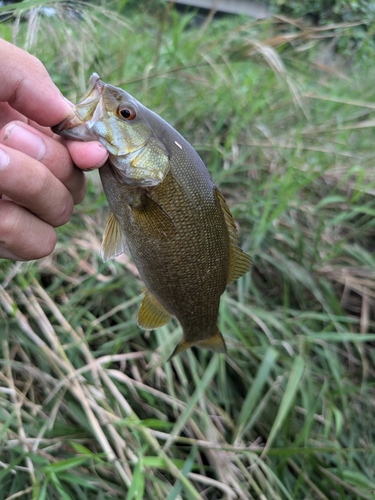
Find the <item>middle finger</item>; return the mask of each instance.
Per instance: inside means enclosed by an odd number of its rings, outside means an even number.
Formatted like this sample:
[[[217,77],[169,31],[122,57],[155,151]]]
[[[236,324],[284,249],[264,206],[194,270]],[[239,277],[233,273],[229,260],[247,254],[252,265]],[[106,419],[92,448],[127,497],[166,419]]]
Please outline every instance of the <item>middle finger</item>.
[[[48,168],[53,175],[65,185],[72,195],[75,204],[82,201],[86,191],[86,180],[83,173],[74,165],[68,151],[64,145],[48,136],[42,132],[27,124],[17,121],[6,124],[0,132],[0,143],[14,149],[22,152],[39,161]]]

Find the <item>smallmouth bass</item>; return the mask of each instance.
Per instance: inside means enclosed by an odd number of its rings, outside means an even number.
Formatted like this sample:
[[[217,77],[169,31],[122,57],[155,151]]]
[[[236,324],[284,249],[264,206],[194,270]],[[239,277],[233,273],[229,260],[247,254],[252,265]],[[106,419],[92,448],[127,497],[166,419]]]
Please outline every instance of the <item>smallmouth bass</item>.
[[[111,211],[103,236],[101,254],[104,261],[119,255],[128,247],[146,287],[145,293],[138,316],[138,325],[144,329],[153,329],[164,325],[174,316],[182,327],[183,337],[172,353],[171,357],[194,345],[218,352],[226,352],[225,342],[217,326],[220,297],[228,284],[236,280],[251,268],[251,258],[239,248],[237,228],[223,196],[213,182],[205,165],[191,145],[170,125],[123,90],[103,82],[96,73],[90,77],[89,91],[74,108],[74,114],[52,129],[65,138],[80,140],[99,140],[109,151],[109,160],[99,171],[103,186]]]

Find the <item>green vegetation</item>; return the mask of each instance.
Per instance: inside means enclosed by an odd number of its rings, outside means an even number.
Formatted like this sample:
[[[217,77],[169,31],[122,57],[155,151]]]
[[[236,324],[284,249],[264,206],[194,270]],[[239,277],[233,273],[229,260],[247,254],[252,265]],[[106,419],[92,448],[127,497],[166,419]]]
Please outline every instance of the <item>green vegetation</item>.
[[[294,0],[269,0],[274,15],[287,16],[293,18],[299,18],[300,22],[306,21],[315,25],[330,25],[334,23],[346,23],[346,37],[333,37],[331,43],[337,51],[349,57],[353,56],[354,52],[360,51],[366,60],[373,57],[375,46],[374,36],[375,32],[374,24],[375,20],[375,3],[371,0],[312,0],[308,1]]]
[[[89,173],[89,193],[68,224],[59,229],[59,241],[53,256],[31,263],[0,262],[0,499],[124,499],[129,500],[218,499],[375,499],[375,391],[374,384],[375,216],[374,133],[375,117],[373,60],[363,58],[360,49],[347,61],[331,52],[329,40],[347,36],[346,27],[301,31],[278,22],[254,23],[245,18],[223,18],[195,28],[191,17],[178,15],[173,9],[156,17],[122,7],[123,17],[99,6],[78,4],[80,15],[55,4],[56,15],[51,17],[36,9],[22,22],[0,24],[0,35],[30,50],[42,60],[65,95],[75,102],[83,93],[93,70],[106,81],[123,87],[170,122],[196,147],[229,203],[240,226],[242,246],[254,259],[253,271],[228,288],[221,305],[220,325],[229,349],[226,356],[193,349],[165,363],[181,333],[175,321],[151,333],[142,332],[135,324],[142,284],[127,254],[103,265],[98,252],[108,208],[96,173]]]
[[[371,0],[314,0],[307,2],[302,2],[299,0],[270,0],[270,4],[275,12],[289,15],[295,17],[311,17],[316,23],[344,22],[357,20],[361,20],[365,24],[373,21],[375,13],[374,5]]]

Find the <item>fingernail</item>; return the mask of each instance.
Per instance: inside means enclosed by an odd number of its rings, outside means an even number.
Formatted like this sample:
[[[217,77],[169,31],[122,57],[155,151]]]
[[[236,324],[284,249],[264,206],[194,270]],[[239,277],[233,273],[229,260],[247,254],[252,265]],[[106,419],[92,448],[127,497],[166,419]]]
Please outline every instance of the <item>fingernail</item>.
[[[10,159],[8,155],[4,150],[0,149],[0,170],[4,169],[8,166]]]
[[[45,144],[42,138],[34,133],[29,129],[23,126],[14,123],[7,127],[4,134],[4,141],[6,145],[26,154],[37,160],[41,159],[45,156],[46,150]]]
[[[65,97],[63,96],[62,96],[65,102],[72,108],[74,108],[75,105],[69,100]]]
[[[100,144],[95,144],[95,147],[97,150],[102,156],[101,160],[96,164],[94,168],[97,168],[98,166],[102,166],[103,164],[107,159],[109,155],[109,153],[108,151],[102,144],[98,143]]]

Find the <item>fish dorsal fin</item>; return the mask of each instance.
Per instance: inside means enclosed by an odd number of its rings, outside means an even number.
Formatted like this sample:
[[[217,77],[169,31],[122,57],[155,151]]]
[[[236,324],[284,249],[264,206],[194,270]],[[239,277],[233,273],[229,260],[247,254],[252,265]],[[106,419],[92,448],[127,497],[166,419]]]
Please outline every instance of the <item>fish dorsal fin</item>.
[[[110,259],[112,259],[124,252],[126,249],[126,241],[122,230],[120,224],[117,219],[113,212],[111,212],[107,221],[104,232],[102,241],[101,250],[101,256],[104,262]]]
[[[148,330],[160,327],[166,324],[170,320],[172,316],[159,302],[150,292],[146,289],[145,295],[142,302],[141,307],[138,314],[138,325],[140,328]]]
[[[230,266],[229,273],[227,281],[227,285],[235,281],[240,277],[250,270],[252,264],[252,260],[250,256],[243,252],[241,248],[233,245],[231,248],[230,257]]]
[[[250,270],[252,263],[251,257],[244,253],[238,245],[239,241],[238,232],[235,222],[227,204],[221,192],[215,187],[216,194],[223,212],[228,231],[230,243],[230,263],[227,284],[231,283]]]
[[[168,361],[173,357],[187,349],[194,346],[207,349],[219,353],[226,353],[226,347],[224,339],[220,331],[216,325],[215,333],[211,337],[198,341],[188,341],[183,338],[181,340],[177,345],[171,355],[168,359]]]

